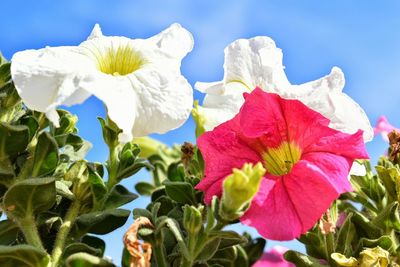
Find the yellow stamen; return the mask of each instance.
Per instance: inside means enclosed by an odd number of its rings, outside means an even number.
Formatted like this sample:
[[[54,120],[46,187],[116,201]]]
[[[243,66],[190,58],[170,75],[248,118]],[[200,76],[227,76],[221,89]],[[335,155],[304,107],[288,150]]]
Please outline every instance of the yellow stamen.
[[[131,73],[139,69],[145,62],[140,53],[136,51],[131,47],[126,45],[127,46],[119,46],[117,49],[113,48],[108,48],[103,55],[100,55],[97,59],[98,68],[101,72],[115,76],[123,76]]]
[[[302,151],[298,145],[292,142],[284,142],[278,146],[279,147],[267,149],[262,155],[267,172],[273,175],[283,175],[288,174],[294,165],[296,163],[300,160]]]

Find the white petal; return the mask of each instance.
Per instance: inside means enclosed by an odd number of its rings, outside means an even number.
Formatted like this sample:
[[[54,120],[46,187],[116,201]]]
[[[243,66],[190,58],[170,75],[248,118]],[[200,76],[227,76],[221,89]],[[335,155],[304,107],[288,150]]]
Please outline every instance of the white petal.
[[[123,130],[122,141],[126,142],[132,139],[131,131],[136,119],[138,106],[137,103],[137,95],[133,88],[129,79],[125,76],[115,76],[104,74],[99,72],[92,75],[91,78],[86,80],[85,88],[91,93],[104,102],[107,108],[108,116]]]
[[[145,69],[135,72],[135,75],[129,76],[133,87],[138,97],[138,115],[132,130],[134,136],[144,136],[153,133],[164,133],[168,131],[179,127],[186,121],[190,114],[193,104],[193,95],[192,88],[185,78],[181,75],[177,76],[175,74],[161,73],[157,70]]]
[[[205,128],[207,131],[211,130],[215,127],[224,122],[234,117],[239,111],[244,102],[243,93],[247,91],[246,87],[239,83],[229,83],[226,87],[226,92],[222,95],[216,95],[208,94],[204,99],[203,104],[203,108],[206,119]]]
[[[350,175],[360,176],[364,176],[368,173],[366,173],[366,169],[364,165],[359,163],[360,162],[354,161],[350,170]]]
[[[70,104],[74,104],[78,99],[80,103],[88,97],[87,93],[80,92],[76,92],[80,87],[80,82],[88,71],[93,69],[93,64],[86,56],[82,55],[77,47],[56,47],[52,48],[49,47],[37,50],[29,50],[18,52],[12,57],[11,74],[17,90],[24,103],[28,108],[48,114],[53,123],[57,125],[56,121],[57,117],[54,113],[57,106],[63,104],[65,100]],[[73,99],[69,97],[75,95]]]
[[[224,91],[224,84],[221,80],[220,82],[196,82],[195,84],[195,88],[199,91],[203,93],[219,95],[223,93]]]
[[[225,61],[224,66],[225,72],[224,79],[225,83],[233,81],[238,81],[243,83],[251,90],[258,86],[269,92],[278,92],[282,89],[288,88],[290,85],[284,72],[284,67],[282,63],[282,51],[276,47],[275,43],[270,37],[257,37],[249,39],[239,39],[228,46],[225,50]]]
[[[180,61],[184,56],[192,50],[194,43],[193,37],[191,33],[181,26],[180,24],[175,23],[160,33],[146,40],[144,40],[153,44],[161,50],[167,55]]]
[[[96,23],[91,33],[87,39],[88,40],[94,39],[97,38],[103,37],[103,35],[100,27],[99,24]]]
[[[294,89],[285,91],[283,97],[298,99],[311,108],[317,111],[331,120],[330,127],[351,134],[360,129],[364,131],[363,137],[366,142],[371,141],[373,137],[373,129],[366,114],[360,106],[346,94],[342,92],[345,82],[343,73],[339,68],[334,67],[329,75],[317,80],[293,87]]]

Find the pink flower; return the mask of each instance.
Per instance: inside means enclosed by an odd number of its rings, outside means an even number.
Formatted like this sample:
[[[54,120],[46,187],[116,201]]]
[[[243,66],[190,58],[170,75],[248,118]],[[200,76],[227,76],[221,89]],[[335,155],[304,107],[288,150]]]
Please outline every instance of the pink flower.
[[[294,267],[295,265],[286,261],[283,256],[287,249],[283,247],[279,246],[276,246],[271,249],[263,254],[263,255],[257,262],[252,265],[252,267]]]
[[[400,130],[395,128],[395,127],[390,124],[385,116],[380,116],[382,117],[379,117],[375,126],[373,129],[374,131],[374,136],[381,134],[382,138],[387,142],[389,142],[388,135],[391,131],[395,130],[400,131]]]
[[[267,171],[264,177],[259,190],[253,200],[249,209],[241,218],[242,223],[255,227],[261,235],[268,239],[283,240],[291,240],[310,229],[340,194],[353,190],[347,178],[349,171],[354,159],[364,159],[368,158],[363,139],[361,129],[354,134],[348,134],[329,128],[329,119],[310,109],[300,101],[283,99],[275,94],[267,93],[257,87],[252,93],[244,95],[245,101],[239,113],[232,119],[218,126],[212,131],[204,133],[198,140],[198,144],[205,161],[205,175],[196,188],[205,192],[205,201],[209,203],[214,195],[220,196],[222,192],[222,183],[225,177],[231,174],[233,168],[241,168],[244,163],[262,163]]]

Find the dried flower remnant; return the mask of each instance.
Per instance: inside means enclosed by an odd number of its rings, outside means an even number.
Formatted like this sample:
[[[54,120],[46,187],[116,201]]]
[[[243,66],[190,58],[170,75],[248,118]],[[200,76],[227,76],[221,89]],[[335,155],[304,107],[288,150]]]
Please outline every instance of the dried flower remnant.
[[[131,256],[130,261],[130,267],[150,267],[150,263],[152,252],[152,247],[150,243],[145,242],[141,243],[137,237],[138,231],[140,227],[144,226],[148,227],[153,228],[153,226],[149,219],[145,217],[139,217],[133,223],[125,234],[123,240],[126,248]]]

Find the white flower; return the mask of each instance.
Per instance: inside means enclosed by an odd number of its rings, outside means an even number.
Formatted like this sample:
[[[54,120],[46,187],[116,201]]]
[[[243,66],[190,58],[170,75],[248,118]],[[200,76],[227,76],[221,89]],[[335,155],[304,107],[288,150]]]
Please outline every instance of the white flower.
[[[123,131],[121,141],[128,141],[134,136],[143,136],[152,133],[162,133],[178,127],[185,122],[189,115],[193,104],[193,95],[191,86],[181,74],[180,69],[181,60],[193,48],[193,39],[191,34],[178,24],[174,24],[162,32],[148,39],[130,39],[125,37],[103,36],[100,27],[96,24],[89,38],[78,46],[47,47],[39,50],[28,50],[16,53],[12,59],[11,71],[12,77],[18,92],[28,108],[45,113],[54,125],[58,126],[59,120],[56,109],[59,105],[71,105],[81,103],[92,94],[104,102],[107,107],[108,115]]]
[[[354,133],[359,129],[364,130],[364,141],[370,141],[373,137],[373,131],[367,116],[360,106],[347,95],[342,92],[345,81],[342,71],[338,67],[333,67],[330,74],[320,79],[299,85],[292,85],[287,79],[282,62],[282,52],[275,44],[273,40],[267,37],[256,37],[251,39],[239,39],[230,44],[225,50],[224,77],[222,81],[209,83],[196,83],[196,89],[207,94],[203,103],[203,110],[206,117],[205,128],[209,130],[231,118],[238,112],[244,101],[242,92],[250,92],[257,86],[268,92],[276,93],[285,98],[298,99],[311,108],[322,114],[331,120],[330,127],[348,133]]]

